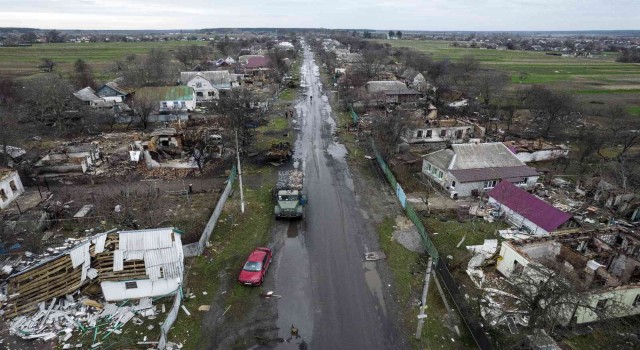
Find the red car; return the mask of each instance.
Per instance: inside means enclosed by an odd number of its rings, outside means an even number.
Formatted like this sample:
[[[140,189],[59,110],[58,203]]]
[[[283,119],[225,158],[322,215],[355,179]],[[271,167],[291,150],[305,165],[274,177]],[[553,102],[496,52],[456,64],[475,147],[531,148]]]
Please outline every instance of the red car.
[[[238,277],[238,282],[243,285],[258,286],[262,284],[268,268],[272,260],[272,252],[270,248],[258,247],[250,254]]]

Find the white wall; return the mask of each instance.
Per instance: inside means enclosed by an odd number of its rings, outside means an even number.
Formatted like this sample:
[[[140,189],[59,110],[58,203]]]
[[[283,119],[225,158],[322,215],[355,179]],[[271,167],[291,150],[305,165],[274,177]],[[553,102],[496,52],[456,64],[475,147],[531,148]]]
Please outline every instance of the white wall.
[[[219,99],[219,93],[218,89],[214,88],[210,82],[206,79],[200,76],[196,76],[187,83],[186,85],[194,89],[194,93],[196,96],[196,100],[204,101],[208,100]],[[197,94],[199,92],[201,92],[203,96],[198,98]],[[209,96],[209,92],[213,92],[213,96]],[[200,87],[197,85],[200,84]]]
[[[12,201],[24,192],[24,188],[19,176],[17,172],[12,172],[0,181],[0,190],[3,190],[5,195],[8,199],[2,199],[0,196],[0,209],[3,209],[9,206]],[[11,188],[12,182],[15,188],[15,190]]]
[[[489,203],[499,205],[500,209],[506,214],[507,221],[517,227],[526,226],[530,229],[532,234],[537,235],[548,235],[549,232],[527,219],[520,214],[514,211],[510,208],[500,203],[496,200],[490,196]]]
[[[503,275],[508,278],[510,277],[513,272],[514,268],[514,262],[518,261],[517,262],[525,268],[529,263],[529,261],[512,248],[510,245],[503,243],[501,246],[499,257],[496,268]]]
[[[172,294],[181,286],[180,279],[160,279],[154,282],[148,279],[146,280],[131,280],[136,282],[138,288],[126,289],[125,285],[125,281],[105,281],[100,283],[105,300],[110,301],[114,301],[147,297],[157,297]]]
[[[516,153],[516,157],[525,163],[556,159],[561,158],[567,157],[569,153],[569,150],[556,149],[552,150],[541,150],[533,152],[520,152]]]

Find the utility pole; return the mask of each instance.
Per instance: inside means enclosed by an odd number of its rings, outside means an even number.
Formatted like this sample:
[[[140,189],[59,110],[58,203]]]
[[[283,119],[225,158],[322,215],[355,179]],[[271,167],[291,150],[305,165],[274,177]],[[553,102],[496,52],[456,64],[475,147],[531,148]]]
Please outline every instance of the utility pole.
[[[244,213],[244,199],[243,192],[242,175],[240,159],[240,155],[238,141],[238,137],[237,128],[235,131],[236,155],[237,153],[237,166],[239,182],[240,191],[241,207],[241,213]]]

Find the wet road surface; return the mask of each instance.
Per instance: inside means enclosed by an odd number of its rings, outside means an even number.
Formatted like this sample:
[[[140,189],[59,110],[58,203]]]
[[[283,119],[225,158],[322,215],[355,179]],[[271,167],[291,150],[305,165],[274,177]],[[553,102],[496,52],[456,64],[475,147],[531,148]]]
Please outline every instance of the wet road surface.
[[[307,96],[296,105],[297,119],[300,129],[294,158],[299,160],[305,174],[304,182],[309,201],[304,221],[280,222],[275,225],[277,250],[274,258],[275,294],[282,296],[277,300],[279,337],[285,340],[276,347],[279,349],[393,349],[402,348],[395,322],[388,318],[384,297],[386,288],[377,270],[377,262],[364,262],[364,254],[375,241],[376,234],[363,216],[345,158],[347,152],[344,146],[336,142],[334,134],[336,124],[320,83],[318,67],[314,61],[312,52],[306,47],[301,72],[301,82]]]

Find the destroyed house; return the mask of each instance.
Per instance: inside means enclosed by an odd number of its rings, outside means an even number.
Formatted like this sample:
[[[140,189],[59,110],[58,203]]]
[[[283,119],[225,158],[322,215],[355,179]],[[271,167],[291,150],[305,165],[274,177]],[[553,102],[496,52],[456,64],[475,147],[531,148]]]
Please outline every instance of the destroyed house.
[[[67,146],[54,150],[39,160],[34,166],[37,174],[54,174],[77,173],[86,173],[88,169],[96,163],[101,157],[100,152],[94,144],[82,144],[81,145]]]
[[[525,231],[534,235],[545,235],[557,230],[567,228],[577,227],[578,223],[573,219],[573,215],[556,208],[539,198],[527,192],[508,181],[501,181],[498,185],[488,192],[489,199],[489,203],[497,205],[502,213],[503,211],[507,221],[513,225]]]
[[[24,192],[24,188],[21,181],[17,171],[11,169],[0,167],[0,210],[8,207],[18,196]]]
[[[222,71],[183,72],[180,73],[180,79],[181,83],[194,89],[197,101],[207,101],[219,98],[221,90],[231,90],[231,79],[229,71],[224,70]]]
[[[36,309],[39,303],[70,294],[92,281],[100,285],[105,300],[110,301],[164,296],[175,293],[182,284],[184,265],[180,232],[172,227],[146,230],[116,232],[113,230],[90,237],[76,246],[33,266],[10,275],[6,281],[6,302],[2,310],[9,315],[19,315]]]
[[[513,154],[504,144],[497,142],[495,143],[465,144],[453,144],[449,148],[430,153],[423,157],[422,173],[434,182],[448,191],[452,198],[465,197],[475,195],[479,195],[492,189],[502,180],[506,180],[526,189],[532,188],[539,176],[536,170],[526,165]]]
[[[407,131],[402,138],[405,142],[413,144],[422,143],[443,143],[447,142],[454,143],[463,143],[475,139],[483,139],[485,132],[485,128],[477,124],[467,120],[459,119],[437,119],[431,120],[423,118],[415,118],[408,123]]]
[[[621,317],[640,314],[640,233],[621,227],[614,226],[607,228],[560,235],[534,238],[518,241],[503,241],[497,264],[497,270],[509,280],[524,274],[544,280],[546,276],[557,275],[566,283],[572,284],[577,294],[572,297],[587,300],[588,308],[582,306],[569,308],[558,309],[557,315],[559,324],[565,325],[587,323],[608,318]],[[595,312],[600,309],[608,311],[600,315]]]
[[[108,82],[96,90],[95,94],[102,99],[108,102],[117,103],[121,103],[126,101],[127,97],[129,97],[130,93],[117,85],[116,83],[112,82]]]

